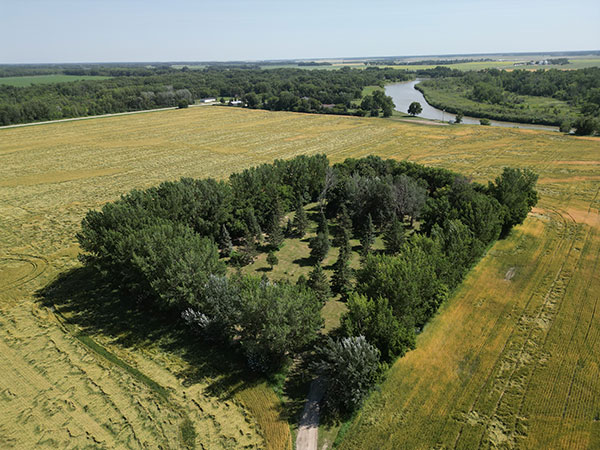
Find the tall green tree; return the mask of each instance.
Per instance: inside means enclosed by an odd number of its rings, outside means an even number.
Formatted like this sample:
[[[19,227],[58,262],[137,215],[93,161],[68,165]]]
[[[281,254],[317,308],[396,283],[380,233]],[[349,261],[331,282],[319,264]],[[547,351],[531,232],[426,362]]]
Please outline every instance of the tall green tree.
[[[415,237],[405,243],[398,255],[368,255],[361,267],[356,273],[356,291],[370,298],[382,297],[388,299],[396,317],[401,317],[408,325],[411,321],[417,327],[423,326],[447,297],[448,293],[447,285],[439,277],[437,272],[440,262],[437,255],[428,247],[436,245],[431,239],[424,237]]]
[[[269,251],[269,252],[266,259],[267,264],[269,264],[271,269],[272,271],[274,267],[274,266],[278,264],[279,261],[277,257],[273,251]]]
[[[143,292],[154,300],[158,306],[164,309],[172,308],[181,309],[190,305],[204,294],[204,287],[210,275],[220,275],[225,273],[225,264],[219,259],[218,248],[211,239],[199,236],[186,227],[179,224],[164,223],[151,226],[136,231],[130,238],[135,244],[135,249],[131,258],[131,269],[137,276],[136,291]]]
[[[334,272],[332,276],[332,288],[335,293],[340,294],[341,298],[346,300],[352,288],[352,270],[350,266],[350,254],[349,245],[341,245],[339,255],[334,267]]]
[[[395,317],[387,299],[379,297],[375,299],[369,299],[363,295],[353,294],[348,301],[348,311],[342,316],[341,323],[342,332],[348,336],[364,335],[367,341],[377,347],[381,353],[381,358],[387,362],[392,362],[396,357],[401,356],[408,350],[415,347],[415,334],[411,328],[404,325]]]
[[[279,224],[281,218],[274,215],[273,216],[269,225],[268,232],[267,240],[269,243],[272,249],[279,249],[284,241],[284,236],[283,231]]]
[[[261,242],[262,240],[262,231],[255,214],[253,209],[249,209],[247,213],[247,228],[251,235],[256,241]]]
[[[327,235],[323,233],[318,233],[315,237],[311,238],[309,243],[310,253],[311,258],[319,262],[323,261],[327,255],[330,245]]]
[[[408,109],[408,113],[413,116],[420,114],[422,111],[422,107],[420,103],[415,101],[410,104]]]
[[[490,183],[488,189],[501,205],[505,206],[507,210],[502,229],[502,234],[507,234],[513,226],[522,223],[533,206],[537,203],[538,197],[535,187],[538,177],[538,175],[528,169],[509,168],[505,167],[501,175],[497,177],[494,184]]]
[[[231,238],[226,226],[223,224],[220,238],[219,242],[219,246],[221,251],[222,256],[226,257],[230,256],[233,250],[233,246]]]
[[[233,252],[231,256],[233,264],[238,267],[242,267],[251,264],[254,260],[257,254],[257,251],[255,239],[248,231],[243,240],[243,244],[239,251],[240,252]]]
[[[324,379],[326,389],[324,399],[325,408],[327,413],[334,417],[346,417],[359,408],[366,396],[371,391],[378,379],[379,355],[378,349],[366,341],[364,336],[354,336],[335,341],[328,337],[325,344],[316,348],[316,356],[311,368]]]
[[[371,248],[375,241],[375,230],[373,222],[370,214],[368,214],[366,223],[365,223],[364,227],[360,241],[362,248],[362,254],[366,255],[370,252]]]
[[[322,210],[318,212],[317,221],[317,234],[322,233],[328,236],[329,232],[328,223],[325,215],[323,211]]]
[[[292,237],[294,233],[294,228],[291,219],[288,218],[285,229],[284,233],[285,237]]]
[[[309,276],[308,282],[308,286],[314,291],[317,298],[323,303],[325,303],[331,295],[329,284],[327,277],[320,263],[317,263],[311,272]]]
[[[198,306],[198,313],[205,315],[203,322],[221,330],[230,341],[240,346],[247,359],[249,367],[260,372],[270,373],[280,368],[287,358],[295,352],[313,342],[324,322],[320,315],[321,303],[310,289],[304,286],[293,285],[286,282],[275,283],[255,277],[244,277],[231,279],[213,277],[208,284],[208,303]]]
[[[303,206],[301,202],[298,202],[298,205],[296,209],[293,223],[296,230],[297,235],[301,238],[305,235],[308,225],[308,221],[306,213]]]
[[[349,246],[349,242],[352,229],[352,222],[348,214],[347,208],[343,204],[337,218],[337,227],[336,232],[334,236],[333,245],[339,247],[345,246]]]
[[[383,235],[383,239],[385,246],[386,252],[391,254],[395,254],[400,251],[401,247],[405,240],[405,230],[403,225],[401,221],[396,217],[395,217],[386,228]]]

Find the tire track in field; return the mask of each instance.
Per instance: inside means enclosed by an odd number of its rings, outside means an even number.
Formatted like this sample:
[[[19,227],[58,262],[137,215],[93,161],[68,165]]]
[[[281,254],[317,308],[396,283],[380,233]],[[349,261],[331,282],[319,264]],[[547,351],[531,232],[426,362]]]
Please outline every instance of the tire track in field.
[[[510,333],[484,381],[477,389],[477,393],[468,410],[461,419],[449,417],[445,423],[450,424],[452,420],[459,420],[462,424],[458,433],[454,441],[453,448],[457,448],[465,427],[470,416],[473,418],[475,406],[480,400],[495,372],[494,368],[498,367],[501,359],[505,352],[515,333],[515,326]],[[544,267],[541,272],[546,274],[556,257],[560,255],[563,245],[566,241],[566,220],[559,214],[552,210],[552,211],[563,225],[558,232],[558,241],[554,247],[550,256],[543,258]],[[523,315],[532,300],[541,289],[544,284],[548,283],[547,275],[544,275],[536,285],[523,308],[520,315]],[[475,354],[471,357],[469,361],[475,359],[488,345],[493,336],[490,332],[486,341],[481,343]],[[475,390],[471,385],[474,381],[472,378],[461,390],[460,398],[462,398],[468,393]],[[505,316],[515,306],[508,302],[497,318],[495,324],[499,322],[501,317]],[[447,425],[445,425],[438,437],[438,444],[441,445],[441,439]]]
[[[485,414],[479,414],[476,410],[475,405],[481,400],[483,395],[487,392],[489,386],[494,375],[498,378],[497,371],[493,369],[500,367],[503,359],[506,360],[505,355],[509,351],[509,347],[518,331],[518,327],[516,325],[511,331],[506,341],[486,379],[479,389],[478,393],[469,410],[465,415],[461,428],[455,440],[454,447],[457,447],[462,436],[466,423],[470,419],[481,425],[489,423],[491,419],[491,415]],[[555,214],[562,226],[559,231],[559,242],[554,248],[551,258],[544,258],[546,268],[543,272],[547,272],[554,259],[562,253],[564,245],[568,243],[569,231],[566,219],[557,211],[547,208]],[[548,276],[544,275],[537,284],[522,310],[520,317],[524,316],[532,301],[539,293],[543,285],[549,282]],[[518,324],[521,319],[515,323]],[[509,305],[505,309],[509,309]]]
[[[4,284],[0,285],[0,293],[1,293],[18,288],[34,280],[42,275],[47,270],[48,264],[47,259],[41,256],[38,256],[26,254],[11,254],[4,256],[0,256],[0,262],[5,261],[9,261],[22,262],[31,265],[31,270],[27,273],[14,280],[10,280]]]
[[[569,387],[563,403],[562,411],[558,434],[566,439],[567,435],[563,431],[568,412],[577,413],[578,406],[580,407],[583,402],[576,402],[573,406],[575,407],[575,411],[569,408],[576,379],[583,369],[588,355],[594,356],[597,362],[598,358],[596,351],[586,352],[586,344],[593,324],[598,303],[600,296],[596,295],[588,325],[582,342],[576,342],[577,360],[569,381]],[[586,306],[585,301],[588,297],[592,283],[587,283],[584,293],[580,297],[581,303],[569,341],[567,345],[567,351],[563,354],[567,355],[571,353],[571,348],[573,344],[580,324],[584,323],[583,312]],[[595,254],[592,272],[592,274],[598,273],[598,265],[600,258],[600,245]],[[593,245],[595,233],[594,227],[591,226],[586,241]],[[591,206],[597,197],[600,189],[596,193],[588,209],[589,214],[591,211]],[[558,371],[559,373],[567,358],[563,358]],[[570,441],[568,447],[581,443],[578,442],[574,443]],[[583,391],[580,387],[579,400]],[[583,254],[586,246],[583,246],[581,254]],[[573,438],[572,433],[567,436]],[[594,348],[593,343],[589,348]]]
[[[534,365],[528,377],[525,392],[521,398],[517,412],[517,416],[523,415],[523,409],[531,387],[531,383],[542,364],[541,358],[537,358],[534,362]],[[573,384],[579,369],[579,364],[577,363],[570,378],[569,387],[562,410],[561,429],[563,424],[572,390]],[[580,252],[578,260],[574,264],[574,274],[580,269],[587,242],[589,242],[593,231],[590,227],[586,236],[583,240],[584,243]],[[578,325],[581,321],[582,314],[585,307],[585,303],[583,300],[580,305],[574,327],[566,348],[570,348],[578,329]],[[548,331],[545,335],[541,348],[545,350],[550,333],[557,320],[553,320],[550,325]],[[594,271],[596,270],[600,256],[600,248],[594,259]],[[561,371],[566,361],[563,357],[557,370],[558,375]],[[553,397],[554,388],[556,387],[556,379],[549,385],[553,385],[552,393],[545,399]],[[588,284],[585,291],[585,295],[579,298],[585,299],[589,290],[591,285]],[[571,279],[564,288],[563,300],[567,292]],[[564,301],[561,301],[556,316],[560,313]],[[575,222],[571,215],[567,212],[563,212],[567,215]],[[593,320],[593,315],[590,321],[590,327]],[[580,355],[576,361],[580,362]],[[570,354],[568,351],[563,354]]]
[[[538,312],[527,313],[527,307],[516,324],[517,335],[525,331],[522,345],[517,346],[521,348],[509,349],[500,360],[501,367],[492,386],[492,391],[499,391],[499,396],[491,412],[485,415],[488,419],[483,422],[485,429],[481,437],[477,448],[481,448],[486,441],[495,444],[507,444],[514,447],[519,436],[517,429],[519,425],[525,428],[524,418],[511,413],[512,409],[510,405],[511,397],[524,398],[525,386],[523,378],[530,379],[532,369],[531,364],[542,358],[540,352],[563,302],[569,284],[574,273],[573,266],[577,266],[581,257],[580,251],[575,262],[568,264],[580,231],[572,217],[566,212],[569,219],[567,231],[571,230],[571,236],[569,249],[561,265],[543,299],[541,306],[536,308]],[[508,410],[508,414],[502,415],[502,409],[503,404]],[[508,376],[503,376],[503,366],[508,369]],[[564,218],[566,213],[555,211]]]
[[[499,353],[497,358],[492,366],[492,369],[478,389],[478,392],[469,409],[465,416],[466,417],[470,414],[483,393],[485,388],[494,372],[493,368],[497,366],[501,356],[505,351],[508,344],[514,332],[513,329]],[[486,340],[480,344],[473,356],[469,360],[469,364],[478,357],[483,349],[487,348],[493,335],[490,331],[487,336]],[[510,315],[510,311],[513,307],[512,303],[507,303],[500,314],[497,315],[494,325],[490,330],[494,329],[504,315]],[[559,242],[555,245],[552,253],[552,257],[548,259],[544,259],[544,267],[550,265],[557,253],[563,241],[561,235]],[[464,398],[465,394],[476,389],[471,387],[474,382],[472,377],[467,384],[461,389],[460,398]],[[467,422],[466,418],[459,419],[463,423],[454,441],[453,448],[456,448],[461,437],[465,426]],[[441,445],[441,440],[446,428],[452,421],[457,419],[449,417],[438,437],[438,444]],[[541,279],[538,286],[544,283],[544,279]],[[534,294],[532,294],[527,302],[529,302]],[[537,289],[532,292],[537,292]]]

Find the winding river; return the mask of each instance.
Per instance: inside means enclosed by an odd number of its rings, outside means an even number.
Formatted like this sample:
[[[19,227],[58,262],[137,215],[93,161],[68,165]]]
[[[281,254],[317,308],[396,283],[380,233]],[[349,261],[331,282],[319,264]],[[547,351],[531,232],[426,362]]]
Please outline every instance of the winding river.
[[[410,81],[391,84],[385,86],[386,95],[391,96],[395,104],[395,110],[406,113],[410,104],[415,101],[419,102],[423,109],[419,117],[444,121],[455,121],[455,115],[435,108],[427,103],[422,93],[413,87],[422,80],[419,79]],[[557,127],[530,124],[518,123],[490,120],[492,126],[496,126],[546,130],[554,131],[558,131]],[[479,118],[464,116],[462,122],[466,124],[479,124]]]

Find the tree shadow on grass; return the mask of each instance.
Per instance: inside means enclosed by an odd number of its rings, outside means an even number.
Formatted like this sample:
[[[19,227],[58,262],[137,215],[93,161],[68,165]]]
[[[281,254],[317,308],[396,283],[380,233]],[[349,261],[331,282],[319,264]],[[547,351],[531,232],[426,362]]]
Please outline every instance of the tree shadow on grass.
[[[293,259],[293,263],[300,266],[301,267],[314,266],[315,264],[315,260],[311,257],[301,257],[303,258],[298,258],[294,260]]]
[[[263,378],[248,371],[243,357],[231,346],[206,341],[189,327],[185,323],[178,315],[158,310],[150,304],[138,301],[115,286],[114,282],[92,267],[81,267],[66,272],[36,294],[40,303],[57,311],[70,324],[77,326],[83,334],[91,336],[102,335],[109,338],[116,344],[126,348],[130,347],[158,346],[160,350],[178,355],[187,362],[186,368],[174,374],[182,380],[184,386],[209,380],[208,392],[222,399],[231,398],[237,391],[255,383],[261,382]]]

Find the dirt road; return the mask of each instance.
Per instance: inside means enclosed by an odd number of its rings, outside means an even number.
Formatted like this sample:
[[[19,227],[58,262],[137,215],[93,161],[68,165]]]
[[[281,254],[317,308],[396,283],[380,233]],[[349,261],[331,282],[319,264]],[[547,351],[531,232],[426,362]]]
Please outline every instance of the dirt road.
[[[319,403],[323,396],[324,392],[323,382],[319,379],[315,379],[311,384],[310,389],[299,425],[296,442],[296,450],[317,450],[318,442],[319,412]]]

